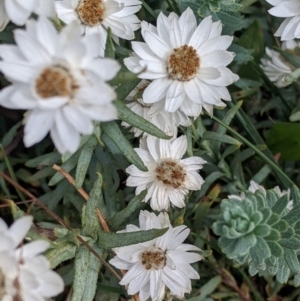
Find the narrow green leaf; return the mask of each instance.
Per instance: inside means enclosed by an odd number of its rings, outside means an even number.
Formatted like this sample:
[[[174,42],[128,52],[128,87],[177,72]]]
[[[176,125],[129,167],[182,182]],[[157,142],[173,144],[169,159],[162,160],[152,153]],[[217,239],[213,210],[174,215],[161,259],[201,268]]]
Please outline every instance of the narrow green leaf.
[[[98,275],[101,267],[101,262],[97,259],[95,255],[90,252],[85,246],[81,245],[75,256],[75,267],[73,287],[73,292],[72,296],[71,301],[93,301],[96,292]],[[103,250],[96,249],[95,246],[93,248],[98,252],[100,256],[103,256]]]
[[[162,131],[154,125],[129,109],[123,102],[119,101],[114,101],[114,103],[118,110],[118,115],[121,120],[126,122],[131,125],[143,131],[148,133],[153,136],[163,139],[168,139],[173,138],[167,135]]]
[[[203,137],[202,137],[204,140],[217,141],[221,143],[224,143],[236,145],[240,146],[242,143],[234,138],[231,137],[227,135],[221,134],[214,132],[206,131],[203,135]]]
[[[242,105],[243,103],[243,101],[239,101],[231,108],[228,111],[222,120],[223,123],[229,125],[237,112]],[[219,151],[221,144],[221,142],[219,141],[213,141],[211,144],[211,148],[216,155]],[[225,127],[219,126],[217,130],[217,133],[223,135],[225,134],[227,130]]]
[[[111,139],[117,146],[127,159],[139,169],[142,171],[148,171],[147,167],[145,166],[143,162],[138,155],[134,150],[129,142],[123,134],[114,120],[110,122],[105,122],[101,124],[103,130]]]
[[[124,172],[130,163],[126,158],[122,152],[121,152],[119,147],[116,144],[109,136],[104,133],[103,134],[101,137],[108,151],[112,156],[115,160],[118,166],[117,167],[121,168]],[[98,160],[101,162],[100,158],[99,160],[99,155],[97,155]]]
[[[287,51],[282,50],[278,48],[274,48],[276,49],[276,51],[280,52],[280,53],[286,61],[290,63],[292,65],[297,68],[300,68],[300,60],[299,56]]]
[[[13,141],[13,139],[17,133],[18,130],[22,124],[22,122],[19,122],[13,126],[4,136],[0,144],[5,148]]]
[[[113,248],[126,246],[139,243],[145,242],[156,238],[164,234],[168,229],[169,228],[166,228],[162,229],[153,229],[144,231],[140,231],[124,233],[116,233],[100,232],[99,235],[98,246],[104,249],[111,249]]]
[[[68,160],[61,165],[62,168],[68,172],[70,172],[77,164],[81,151],[81,149],[78,149]],[[50,186],[56,185],[59,182],[65,177],[58,172],[50,179],[50,180],[48,184]]]
[[[194,297],[187,300],[189,301],[207,301],[207,297],[214,292],[217,287],[221,284],[222,280],[221,276],[215,276],[207,282],[207,283],[200,287],[200,292],[201,292],[200,296]]]
[[[69,260],[75,257],[75,253],[77,248],[74,244],[63,242],[62,242],[55,245],[55,248],[49,250],[45,254],[50,263],[50,265],[51,269],[52,269],[56,268],[59,264],[67,260]]]
[[[51,165],[58,163],[60,160],[61,162],[61,156],[59,153],[55,152],[47,154],[46,154],[30,160],[25,163],[25,166],[34,168],[39,166],[46,165],[53,166]]]
[[[107,35],[105,51],[105,57],[114,59],[115,57],[115,49],[111,35],[112,35],[111,30],[111,29],[109,26],[107,29]]]
[[[111,218],[108,222],[112,230],[114,231],[118,229],[119,229],[120,225],[125,222],[126,219],[137,210],[137,209],[142,203],[141,204],[142,201],[145,197],[147,193],[147,190],[143,190],[139,195],[135,196],[123,210],[119,212]]]
[[[76,188],[81,188],[84,181],[91,159],[94,149],[97,144],[97,139],[91,136],[85,145],[82,147],[78,162],[76,169],[76,173],[75,178]]]
[[[124,84],[120,85],[115,91],[117,93],[119,101],[120,99],[122,102],[139,83],[142,80],[140,79],[136,79],[131,82]]]
[[[119,71],[115,78],[109,81],[109,83],[111,86],[115,86],[117,85],[131,83],[131,82],[136,80],[137,79],[137,75],[129,71]]]
[[[99,222],[97,216],[97,212],[98,204],[102,202],[102,207],[100,204],[101,211],[104,216],[106,212],[101,209],[105,209],[104,202],[103,204],[102,189],[102,177],[99,173],[98,175],[98,179],[94,184],[93,188],[90,194],[89,200],[87,202],[86,206],[83,207],[82,214],[82,234],[86,236],[92,237],[95,241],[97,238],[97,236],[100,230]]]

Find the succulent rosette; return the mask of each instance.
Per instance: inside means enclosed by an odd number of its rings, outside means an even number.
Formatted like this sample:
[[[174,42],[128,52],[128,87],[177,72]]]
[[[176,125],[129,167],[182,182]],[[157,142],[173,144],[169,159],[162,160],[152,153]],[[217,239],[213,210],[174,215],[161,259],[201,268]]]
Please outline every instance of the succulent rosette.
[[[299,203],[300,197],[299,192],[297,188],[292,188],[290,193],[281,193],[278,188],[267,190],[262,188],[254,191],[255,192],[247,191],[239,196],[231,195],[229,199],[222,200],[221,207],[221,213],[218,220],[212,226],[214,233],[220,237],[218,242],[222,250],[228,258],[233,260],[240,265],[247,264],[249,267],[249,272],[252,276],[258,273],[276,275],[276,280],[281,283],[286,283],[290,276],[294,276],[294,286],[300,286],[300,264],[297,255],[300,251],[300,207]],[[293,206],[289,206],[292,198]]]

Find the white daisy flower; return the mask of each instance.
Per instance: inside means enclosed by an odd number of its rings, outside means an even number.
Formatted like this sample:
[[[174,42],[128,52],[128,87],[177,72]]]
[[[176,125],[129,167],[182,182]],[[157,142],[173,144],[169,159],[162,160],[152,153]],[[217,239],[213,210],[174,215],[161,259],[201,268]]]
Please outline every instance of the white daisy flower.
[[[58,34],[51,23],[45,18],[29,22],[26,30],[15,30],[14,35],[17,45],[0,45],[0,55],[3,59],[0,63],[0,69],[13,84],[5,88],[0,93],[0,105],[13,109],[27,109],[25,118],[24,141],[27,148],[40,141],[50,132],[52,139],[59,152],[64,153],[68,151],[73,153],[78,148],[80,140],[80,134],[91,134],[94,128],[92,120],[99,121],[107,121],[117,118],[117,112],[112,103],[116,96],[114,90],[104,82],[114,78],[120,68],[117,61],[109,59],[102,59],[89,56],[85,45],[81,39],[79,26],[75,24],[67,26]]]
[[[133,112],[142,117],[156,126],[168,135],[177,138],[177,129],[179,125],[190,126],[191,124],[190,120],[184,113],[179,110],[173,113],[165,111],[163,106],[161,106],[162,102],[151,104],[145,104],[142,98],[142,93],[150,83],[149,81],[142,80],[132,92],[128,96],[126,99],[128,101],[127,105]],[[135,136],[138,137],[143,133],[143,137],[148,136],[148,133],[144,133],[137,128],[134,127],[130,130],[133,131]],[[122,121],[122,125],[126,127],[131,127],[128,123]]]
[[[127,40],[131,40],[135,38],[134,31],[140,28],[140,22],[135,13],[141,9],[141,2],[138,0],[64,0],[55,2],[58,17],[67,24],[76,21],[80,23],[82,33],[83,33],[87,36],[94,34],[93,38],[87,37],[90,45],[91,43],[93,49],[96,49],[96,53],[102,57],[104,57],[104,52],[106,43],[108,26],[112,32],[112,37],[118,44],[118,37]]]
[[[274,6],[268,12],[272,15],[277,17],[286,18],[282,23],[274,35],[281,37],[281,40],[284,41],[291,40],[296,38],[300,38],[300,4],[299,0],[265,0]]]
[[[12,301],[16,300],[29,301],[40,301],[57,295],[63,291],[64,285],[62,278],[56,273],[51,270],[49,263],[45,257],[39,254],[45,251],[49,246],[48,242],[41,240],[34,241],[18,247],[22,242],[30,228],[32,221],[32,217],[27,216],[18,219],[9,229],[4,221],[0,217],[0,300],[5,301]]]
[[[280,53],[271,49],[267,47],[265,50],[268,57],[267,59],[261,59],[261,67],[267,76],[270,80],[270,81],[274,82],[276,86],[280,88],[285,87],[292,83],[285,81],[285,77],[292,72],[295,68],[291,65],[282,57]],[[284,50],[292,50],[297,47],[299,47],[299,43],[293,40],[292,41],[284,42],[281,48]]]
[[[42,16],[50,17],[54,17],[55,13],[54,0],[26,0],[28,1],[20,0],[0,0],[0,32],[4,29],[10,20],[17,25],[21,26],[24,25],[31,15],[33,13]]]
[[[127,272],[119,284],[127,286],[128,294],[132,295],[139,292],[139,297],[141,301],[146,301],[150,296],[152,300],[161,301],[164,297],[166,288],[168,288],[173,296],[183,299],[185,293],[190,293],[192,288],[190,279],[200,279],[199,274],[192,268],[190,264],[203,259],[201,255],[194,253],[190,253],[187,251],[200,251],[200,249],[192,245],[183,243],[191,231],[184,225],[173,228],[170,223],[167,213],[161,213],[157,216],[153,213],[146,211],[141,211],[139,219],[140,228],[134,225],[127,225],[126,230],[120,232],[131,232],[143,230],[168,228],[170,229],[162,236],[149,242],[123,247],[112,249],[117,254],[109,263],[120,269],[127,270]]]
[[[150,205],[153,210],[169,210],[170,203],[177,207],[181,208],[185,206],[184,198],[188,194],[189,190],[199,190],[204,182],[203,178],[199,175],[198,170],[207,162],[199,157],[190,157],[185,159],[181,159],[186,152],[187,148],[187,141],[186,136],[182,136],[172,141],[165,140],[156,138],[152,136],[148,136],[146,140],[141,140],[140,148],[136,148],[135,150],[148,168],[147,172],[141,171],[133,165],[129,166],[125,171],[130,175],[126,181],[126,185],[132,187],[136,187],[136,195],[147,188],[148,192],[144,200],[146,203],[151,197]]]
[[[142,22],[142,34],[146,43],[140,42],[132,42],[133,56],[124,60],[125,64],[130,71],[138,73],[140,78],[154,80],[143,92],[143,101],[147,104],[163,101],[165,110],[169,112],[174,112],[180,108],[187,116],[198,117],[204,107],[212,116],[213,112],[213,106],[222,107],[226,106],[221,100],[231,101],[231,98],[226,86],[238,80],[238,76],[234,74],[226,67],[234,58],[234,53],[226,51],[234,38],[229,36],[221,36],[222,26],[221,22],[212,22],[211,16],[206,18],[197,26],[196,18],[191,9],[187,8],[180,18],[173,12],[167,17],[161,12],[157,20],[157,28],[146,22]]]

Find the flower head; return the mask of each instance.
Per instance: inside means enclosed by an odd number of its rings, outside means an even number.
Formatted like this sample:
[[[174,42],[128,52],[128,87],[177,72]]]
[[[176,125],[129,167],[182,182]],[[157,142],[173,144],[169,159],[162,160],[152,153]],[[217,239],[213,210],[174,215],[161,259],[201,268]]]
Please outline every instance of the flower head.
[[[142,80],[132,92],[128,96],[126,99],[128,102],[126,105],[135,113],[139,115],[153,124],[170,136],[177,137],[177,129],[179,125],[189,126],[191,123],[188,117],[181,111],[177,111],[172,113],[165,111],[163,106],[161,102],[150,104],[145,104],[142,98],[142,93],[150,83],[150,81]],[[137,128],[134,128],[130,130],[133,131],[135,136],[137,137],[141,135],[142,131]],[[122,126],[129,127],[130,125],[122,121]],[[143,137],[149,136],[148,134],[144,132]]]
[[[0,299],[4,301],[22,300],[23,301],[37,301],[56,296],[63,291],[64,285],[63,281],[60,276],[51,270],[49,263],[45,257],[39,254],[45,251],[50,246],[48,242],[40,240],[34,241],[18,247],[25,237],[32,223],[32,217],[27,216],[19,219],[9,228],[1,218],[0,221]]]
[[[201,112],[203,106],[212,116],[213,112],[213,106],[224,107],[225,105],[221,100],[231,101],[231,99],[226,86],[236,81],[239,77],[225,67],[234,59],[234,54],[225,50],[231,45],[233,37],[221,35],[222,26],[221,22],[212,22],[211,16],[206,18],[197,26],[196,18],[191,9],[187,8],[180,18],[173,12],[167,17],[161,12],[157,20],[157,28],[146,22],[142,22],[142,34],[146,43],[140,42],[132,42],[133,56],[124,60],[125,64],[130,71],[138,73],[140,78],[154,80],[143,92],[143,101],[147,104],[161,102],[167,112],[174,112],[180,108],[187,116],[197,117]]]
[[[7,0],[0,0],[0,32],[4,29],[9,21],[10,20],[16,24],[21,26],[24,25],[29,18],[32,13],[34,13],[38,15],[50,17],[54,17],[55,13],[54,0],[32,0],[24,2],[23,0],[13,0],[15,1]]]
[[[204,181],[197,171],[207,162],[199,157],[191,157],[182,159],[187,149],[187,141],[186,136],[181,136],[173,141],[169,141],[148,136],[141,144],[140,148],[135,149],[138,154],[144,162],[149,171],[145,172],[141,171],[131,164],[125,171],[130,175],[127,180],[126,185],[132,187],[136,187],[136,194],[147,188],[148,192],[144,200],[146,202],[151,198],[150,204],[153,210],[169,210],[170,203],[177,207],[181,208],[185,206],[184,199],[189,190],[199,190],[204,182]]]
[[[122,38],[128,40],[134,39],[134,31],[140,28],[140,22],[135,13],[139,11],[141,7],[141,2],[138,0],[63,0],[55,2],[58,17],[67,24],[71,22],[76,21],[80,23],[81,30],[86,36],[93,35],[93,36],[90,40],[87,36],[89,43],[93,44],[92,48],[102,57],[104,56],[104,52],[107,36],[107,29],[110,28],[112,32],[112,36],[115,41],[118,42],[118,38]]]
[[[292,40],[296,38],[300,38],[300,2],[297,0],[267,0],[270,4],[275,6],[269,10],[270,14],[277,17],[285,18],[285,19],[277,30],[274,35],[281,37],[282,41]]]
[[[273,50],[266,47],[266,53],[268,57],[267,59],[261,59],[261,67],[270,80],[270,81],[274,82],[277,87],[286,87],[292,83],[285,81],[285,77],[292,72],[295,68],[284,59],[279,52]],[[294,48],[298,47],[298,43],[295,41],[290,41],[282,43],[282,50],[292,51]]]
[[[15,30],[14,35],[17,45],[0,45],[0,56],[3,60],[0,64],[0,69],[13,84],[0,91],[0,104],[5,107],[15,109],[27,109],[24,121],[25,125],[24,134],[24,143],[28,147],[40,141],[50,132],[53,141],[59,152],[63,153],[67,151],[74,152],[78,147],[80,140],[80,134],[91,134],[93,130],[92,120],[99,121],[107,121],[117,118],[117,112],[111,101],[116,97],[114,90],[104,82],[111,79],[117,74],[120,67],[116,60],[95,58],[89,55],[85,45],[81,39],[79,27],[75,24],[67,26],[58,34],[50,22],[45,17],[38,20],[29,22],[26,30]]]
[[[181,299],[183,298],[185,293],[191,292],[191,283],[190,279],[199,279],[199,274],[189,265],[202,259],[201,255],[194,253],[190,253],[187,251],[200,251],[200,249],[192,245],[183,243],[189,234],[190,230],[185,226],[178,226],[173,228],[170,223],[167,213],[161,213],[157,216],[153,213],[146,211],[141,211],[139,219],[140,228],[131,224],[127,226],[125,232],[130,232],[153,229],[153,228],[160,229],[168,227],[170,228],[164,235],[149,242],[123,247],[112,249],[117,254],[114,258],[110,260],[111,264],[120,269],[128,270],[120,283],[127,286],[127,290],[130,295],[138,293],[141,301],[145,301],[151,296],[152,300],[160,301],[164,298],[166,287],[170,290],[171,294]]]

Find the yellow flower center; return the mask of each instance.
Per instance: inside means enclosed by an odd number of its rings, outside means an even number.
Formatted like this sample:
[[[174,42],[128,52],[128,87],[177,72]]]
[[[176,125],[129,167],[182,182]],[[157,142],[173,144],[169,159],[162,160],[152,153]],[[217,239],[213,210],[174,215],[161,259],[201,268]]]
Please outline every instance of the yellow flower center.
[[[195,77],[197,73],[200,66],[200,59],[196,51],[193,47],[186,45],[176,48],[175,48],[169,58],[168,63],[168,67],[167,67],[170,78],[175,80],[184,81],[188,81]]]
[[[74,90],[78,88],[73,77],[71,75],[69,71],[65,68],[61,66],[50,66],[52,67],[45,68],[40,74],[36,80],[35,84],[35,88],[38,95],[42,98],[46,98],[58,96],[70,96],[73,94]]]
[[[77,8],[77,12],[80,19],[83,24],[93,27],[98,25],[103,21],[104,17],[105,10],[105,6],[102,0],[81,0]]]
[[[166,160],[157,166],[156,170],[156,176],[158,180],[163,182],[166,185],[171,186],[176,189],[180,188],[184,182],[186,177],[186,174],[184,169],[181,165],[174,161],[170,160]]]
[[[141,256],[142,264],[145,268],[146,270],[155,269],[160,269],[164,267],[165,266],[165,262],[166,260],[164,252],[160,249],[158,248],[156,249],[155,247],[155,249],[148,251],[143,252]]]

